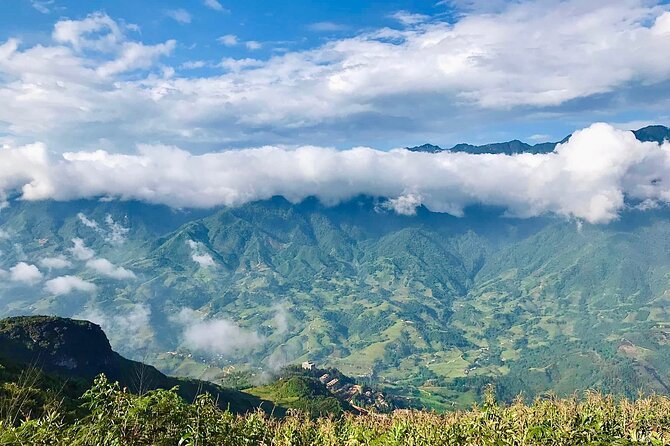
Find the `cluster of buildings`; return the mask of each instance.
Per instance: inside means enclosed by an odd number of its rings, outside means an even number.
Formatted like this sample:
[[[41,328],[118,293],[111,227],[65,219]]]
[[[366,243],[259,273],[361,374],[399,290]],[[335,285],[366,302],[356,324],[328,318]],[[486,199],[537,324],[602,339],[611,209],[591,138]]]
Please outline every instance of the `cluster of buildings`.
[[[362,411],[366,411],[373,408],[378,411],[383,412],[389,411],[392,407],[382,391],[374,391],[370,388],[354,382],[350,379],[342,375],[338,376],[331,372],[317,369],[314,363],[306,361],[302,363],[302,368],[315,374],[320,382],[325,385],[328,391],[339,398],[345,400],[355,408]]]

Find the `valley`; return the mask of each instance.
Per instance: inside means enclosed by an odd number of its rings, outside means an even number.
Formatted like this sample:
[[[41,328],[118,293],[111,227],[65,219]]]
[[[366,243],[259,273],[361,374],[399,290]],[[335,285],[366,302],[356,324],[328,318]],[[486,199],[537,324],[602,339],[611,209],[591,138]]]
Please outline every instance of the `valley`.
[[[589,388],[632,397],[639,390],[667,393],[670,380],[669,318],[670,226],[666,208],[624,212],[619,220],[603,226],[554,216],[516,219],[493,207],[469,207],[462,218],[418,208],[415,215],[399,215],[385,208],[384,199],[362,196],[332,207],[313,199],[294,204],[280,197],[235,207],[206,210],[180,210],[135,202],[103,201],[13,201],[0,214],[2,266],[11,279],[13,266],[21,262],[41,270],[36,282],[6,280],[0,291],[2,315],[49,314],[86,319],[101,324],[120,353],[154,365],[166,373],[202,379],[225,385],[239,379],[257,386],[283,366],[310,360],[384,387],[390,393],[417,399],[424,407],[445,410],[479,401],[486,384],[494,384],[500,398],[510,401],[520,392],[531,397],[552,391],[562,395]],[[74,276],[93,286],[72,285],[60,291],[53,285]]]

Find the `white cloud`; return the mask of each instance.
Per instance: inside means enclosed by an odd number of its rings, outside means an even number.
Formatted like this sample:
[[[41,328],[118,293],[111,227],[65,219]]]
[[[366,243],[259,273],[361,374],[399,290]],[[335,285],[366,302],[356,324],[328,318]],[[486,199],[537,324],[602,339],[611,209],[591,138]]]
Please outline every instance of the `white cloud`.
[[[41,266],[48,269],[61,269],[68,268],[72,266],[71,262],[65,258],[65,256],[60,255],[53,257],[46,257],[39,260],[38,263]]]
[[[84,214],[80,212],[76,215],[83,225],[94,230],[99,230],[99,226],[97,222],[94,220],[90,219]]]
[[[45,282],[45,290],[54,295],[59,295],[68,294],[74,291],[78,291],[90,293],[95,291],[97,288],[95,284],[86,281],[76,276],[66,275],[49,280]]]
[[[138,349],[146,348],[148,338],[150,334],[151,326],[150,320],[151,310],[149,306],[142,304],[132,304],[121,307],[114,308],[113,315],[98,308],[90,308],[75,316],[81,319],[88,320],[101,326],[113,345],[121,347],[127,351]]]
[[[221,12],[227,12],[227,11],[219,1],[215,0],[204,0],[203,3],[205,6],[211,9]]]
[[[392,210],[401,215],[411,216],[416,214],[416,210],[422,203],[422,198],[420,195],[412,193],[407,193],[395,198],[391,198],[384,203],[384,207]]]
[[[191,23],[192,19],[191,14],[187,11],[181,8],[178,9],[166,11],[166,15],[179,23],[183,24],[187,24]]]
[[[250,58],[238,59],[229,58],[225,58],[220,62],[219,66],[227,69],[233,71],[238,71],[263,65],[263,62],[257,59]]]
[[[422,14],[413,13],[406,11],[402,10],[394,13],[391,17],[401,23],[401,24],[409,26],[418,24],[426,21],[430,19],[430,17],[426,15]]]
[[[87,267],[103,275],[114,279],[121,280],[133,279],[137,277],[133,272],[123,267],[115,265],[105,258],[90,259],[86,263]]]
[[[338,23],[327,21],[320,22],[316,22],[309,25],[307,27],[309,30],[317,32],[333,32],[342,31],[348,29],[348,26]]]
[[[627,88],[658,88],[662,94],[644,96],[664,110],[668,97],[663,87],[670,78],[670,59],[657,56],[669,53],[670,6],[642,0],[620,2],[546,1],[538,2],[512,2],[497,10],[481,13],[476,9],[465,12],[455,24],[434,20],[418,22],[415,16],[402,16],[408,25],[399,30],[380,29],[329,42],[308,51],[292,51],[265,60],[261,66],[203,77],[160,76],[165,67],[159,62],[176,48],[174,40],[148,46],[125,36],[126,28],[100,12],[80,21],[62,20],[55,25],[52,43],[22,47],[16,38],[0,44],[0,131],[22,142],[49,141],[53,149],[99,146],[101,128],[119,148],[133,141],[180,141],[197,147],[261,141],[298,141],[304,134],[325,141],[341,137],[345,129],[349,138],[361,140],[363,135],[413,134],[460,129],[463,122],[482,122],[477,118],[536,112],[568,113],[560,105],[599,94],[622,103],[634,96]],[[229,45],[255,45],[229,35],[221,41]],[[124,75],[132,70],[133,78]]]
[[[90,248],[86,247],[84,241],[80,238],[72,238],[73,247],[68,249],[76,260],[88,260],[95,256],[95,251]]]
[[[202,68],[208,65],[208,63],[204,61],[200,60],[196,60],[192,61],[189,61],[185,62],[180,65],[180,68],[185,70],[189,70]]]
[[[51,11],[51,9],[55,3],[55,0],[31,0],[31,4],[34,9],[43,14],[49,14]]]
[[[124,39],[123,32],[120,26],[115,21],[105,14],[101,13],[95,13],[82,20],[63,20],[59,21],[55,24],[52,36],[55,42],[69,44],[76,50],[88,49],[109,52],[114,50]]]
[[[202,267],[208,267],[215,266],[216,264],[211,255],[205,252],[205,246],[200,242],[196,242],[192,240],[187,240],[187,245],[191,248],[192,252],[191,257],[193,261],[197,263]]]
[[[262,46],[262,44],[256,41],[248,41],[244,43],[248,50],[257,50],[261,48]]]
[[[397,211],[411,213],[411,207],[419,203],[434,211],[461,215],[466,206],[477,203],[507,207],[509,214],[523,217],[552,213],[593,222],[609,222],[624,208],[624,198],[641,201],[649,199],[670,203],[670,144],[643,143],[636,140],[632,132],[618,130],[606,124],[595,124],[589,128],[575,132],[571,139],[550,154],[482,155],[444,152],[435,154],[410,152],[402,149],[387,152],[361,147],[342,151],[327,148],[305,147],[290,149],[271,147],[195,155],[173,147],[159,146],[142,146],[135,155],[111,154],[104,151],[67,153],[60,160],[50,161],[46,155],[35,156],[35,147],[0,150],[0,191],[6,196],[11,190],[20,190],[22,198],[27,200],[54,199],[61,200],[104,197],[164,204],[177,208],[192,207],[232,206],[281,195],[293,202],[298,202],[309,196],[315,196],[327,204],[334,204],[361,194],[392,199]],[[85,247],[81,239],[73,239],[75,258],[87,260],[93,257],[93,251]]]
[[[150,68],[158,58],[165,55],[169,55],[174,49],[176,45],[176,40],[170,40],[162,44],[147,46],[140,43],[130,42],[124,43],[118,58],[101,65],[97,68],[97,73],[104,77],[135,70]]]
[[[16,282],[21,282],[29,284],[34,284],[42,279],[42,274],[36,266],[31,264],[28,264],[24,262],[19,262],[14,266],[9,269],[10,280]]]
[[[193,254],[192,256],[192,260],[200,265],[200,266],[205,267],[213,266],[216,264],[210,254]]]
[[[11,238],[8,232],[9,231],[3,230],[5,229],[0,229],[0,240],[7,240]]]
[[[230,34],[219,37],[217,40],[220,43],[226,46],[236,46],[239,42],[239,38],[235,35]]]
[[[116,245],[121,244],[125,241],[127,233],[130,231],[130,228],[125,227],[120,224],[114,220],[111,214],[107,214],[105,218],[105,222],[107,226],[107,231],[105,235],[105,239],[111,243]]]
[[[198,312],[188,308],[183,308],[174,320],[184,326],[183,341],[185,346],[194,350],[211,354],[225,355],[239,351],[247,351],[263,343],[264,339],[258,333],[244,329],[232,320],[221,318],[206,319]]]
[[[76,215],[80,221],[85,226],[93,230],[104,238],[104,240],[112,244],[117,245],[121,244],[126,240],[126,235],[130,229],[123,226],[114,220],[111,214],[106,214],[104,222],[105,220],[106,227],[102,227],[96,220],[90,219],[84,214],[80,212]]]

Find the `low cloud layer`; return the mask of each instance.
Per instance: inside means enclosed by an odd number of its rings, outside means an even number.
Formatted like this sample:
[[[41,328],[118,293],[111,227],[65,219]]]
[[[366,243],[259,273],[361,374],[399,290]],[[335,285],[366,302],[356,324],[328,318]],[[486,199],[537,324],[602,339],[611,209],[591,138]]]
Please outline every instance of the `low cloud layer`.
[[[77,318],[88,320],[101,326],[102,328],[109,337],[114,348],[123,348],[129,350],[147,348],[148,341],[150,343],[151,325],[151,309],[148,305],[140,304],[127,304],[127,305],[115,307],[111,313],[98,308],[89,308],[74,316]]]
[[[14,266],[9,269],[9,276],[11,281],[16,282],[20,282],[29,284],[33,284],[41,280],[43,276],[39,269],[35,265],[29,264],[25,262],[19,262]]]
[[[88,218],[86,215],[80,212],[77,216],[80,222],[85,226],[91,229],[103,237],[106,242],[116,245],[120,245],[125,241],[126,235],[130,230],[114,220],[110,214],[105,215],[104,225],[99,224],[96,220]]]
[[[193,350],[209,354],[224,355],[239,351],[249,350],[263,343],[264,339],[258,333],[244,329],[231,320],[223,318],[206,319],[197,311],[187,308],[183,308],[174,320],[184,326],[183,337],[184,345]]]
[[[196,242],[192,240],[187,240],[187,244],[191,250],[191,259],[202,267],[212,267],[216,264],[211,255],[205,252],[205,246],[200,242]]]
[[[97,258],[86,261],[86,267],[106,277],[119,280],[135,279],[136,277],[133,272],[123,267],[115,265],[105,258]]]
[[[62,269],[71,267],[72,263],[66,257],[62,255],[51,257],[46,257],[39,260],[38,263],[41,266],[48,269]]]
[[[295,203],[314,195],[327,204],[334,204],[361,194],[389,198],[386,207],[410,216],[420,204],[433,211],[461,215],[466,206],[477,203],[506,207],[510,215],[525,217],[551,213],[595,223],[610,222],[626,205],[625,199],[647,203],[647,207],[670,202],[670,143],[639,142],[631,132],[619,130],[605,124],[595,124],[575,134],[551,154],[475,155],[463,153],[415,153],[400,149],[387,152],[364,147],[341,151],[327,148],[305,147],[294,149],[270,147],[194,155],[174,147],[160,146],[140,146],[137,154],[130,155],[114,154],[103,151],[67,153],[57,159],[50,158],[45,147],[39,144],[0,150],[0,192],[6,196],[17,189],[25,200],[65,200],[100,197],[160,203],[179,208],[192,207],[232,206],[281,195]],[[79,239],[74,239],[71,252],[79,260],[90,260],[95,254]],[[199,257],[193,261],[208,263],[209,259]]]
[[[72,238],[73,247],[68,249],[68,250],[72,255],[75,259],[84,261],[93,258],[95,254],[94,250],[85,246],[85,242],[80,238]]]
[[[46,280],[44,290],[54,295],[62,295],[71,293],[75,291],[86,292],[94,292],[97,288],[95,284],[84,280],[76,276],[68,275]]]

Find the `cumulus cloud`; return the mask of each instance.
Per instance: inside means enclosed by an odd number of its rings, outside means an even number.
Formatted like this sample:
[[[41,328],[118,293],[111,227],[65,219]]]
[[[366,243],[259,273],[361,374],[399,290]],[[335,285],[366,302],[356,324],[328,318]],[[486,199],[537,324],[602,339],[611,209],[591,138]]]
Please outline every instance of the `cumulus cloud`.
[[[122,27],[114,20],[105,14],[99,12],[90,15],[84,19],[80,20],[61,20],[56,23],[53,30],[52,36],[55,42],[69,44],[76,50],[90,49],[105,52],[113,51],[124,39]]]
[[[134,279],[136,276],[133,272],[123,267],[115,265],[105,258],[90,259],[86,262],[86,266],[91,269],[104,276],[115,279],[120,280]]]
[[[88,292],[86,293],[94,292],[97,288],[95,284],[84,280],[76,276],[66,275],[49,280],[45,282],[45,291],[46,291],[54,295],[62,295],[71,293],[74,291]]]
[[[38,263],[41,266],[48,269],[62,269],[71,267],[73,264],[62,255],[59,255],[54,257],[46,257],[39,260]]]
[[[331,138],[342,138],[343,131],[360,141],[364,135],[410,134],[414,137],[461,129],[464,121],[473,122],[492,113],[514,116],[511,110],[561,113],[560,105],[596,95],[611,95],[613,105],[630,99],[627,88],[655,86],[666,93],[670,70],[670,59],[656,56],[670,52],[670,6],[649,1],[597,2],[547,0],[511,2],[496,11],[467,10],[455,23],[423,18],[408,12],[396,16],[401,22],[398,29],[386,28],[368,31],[348,38],[331,40],[316,48],[271,57],[258,66],[198,78],[165,77],[163,59],[174,51],[177,43],[171,40],[150,46],[127,37],[127,27],[100,12],[81,20],[61,20],[55,25],[52,43],[23,47],[15,37],[0,44],[0,122],[2,131],[23,142],[48,141],[59,150],[74,145],[89,147],[99,144],[100,129],[121,147],[131,141],[173,141],[204,145],[250,144],[283,141],[294,143],[306,135],[324,142]],[[246,45],[254,50],[258,42],[242,42],[230,34],[221,40],[226,45]],[[662,105],[668,94],[645,96],[646,100]],[[130,71],[137,73],[131,80],[125,75]],[[99,51],[90,55],[82,50]]]
[[[0,190],[5,197],[11,191],[21,191],[21,198],[28,200],[53,199],[62,200],[101,197],[165,204],[176,208],[191,207],[233,206],[280,195],[295,203],[314,195],[329,206],[362,194],[390,199],[388,206],[400,213],[409,214],[420,204],[433,211],[461,215],[468,204],[481,204],[505,207],[511,216],[528,217],[551,213],[598,223],[612,221],[626,205],[625,200],[670,202],[670,143],[639,142],[631,132],[619,130],[605,124],[595,124],[573,134],[569,141],[558,146],[554,153],[513,155],[450,153],[417,153],[400,149],[387,152],[361,147],[343,151],[309,146],[292,149],[269,147],[196,155],[168,146],[141,146],[135,155],[113,154],[103,151],[67,153],[59,160],[49,160],[45,152],[37,157],[33,147],[0,150]],[[81,260],[89,260],[95,254],[79,239],[73,239],[72,255]],[[199,264],[210,264],[205,250],[195,252]]]
[[[258,333],[244,329],[232,320],[221,318],[206,319],[197,311],[187,308],[183,308],[174,320],[184,327],[183,340],[185,346],[194,350],[210,354],[225,355],[236,352],[251,350],[265,341]]]
[[[95,256],[95,251],[85,246],[85,242],[80,238],[72,238],[73,247],[67,250],[71,253],[74,258],[78,260],[88,260]]]
[[[222,36],[217,39],[218,42],[226,46],[234,46],[238,44],[239,40],[237,36],[232,34],[229,34]]]
[[[382,207],[392,210],[401,215],[411,216],[416,214],[416,210],[422,203],[422,198],[420,195],[412,193],[407,193],[395,198],[391,198],[384,202]]]
[[[152,66],[154,61],[165,55],[171,54],[176,45],[176,40],[170,40],[164,43],[149,46],[134,42],[130,42],[124,43],[120,51],[118,58],[98,66],[97,71],[102,77],[106,77],[125,72],[148,68]]]
[[[205,252],[205,246],[201,242],[197,242],[192,240],[187,240],[187,244],[191,249],[192,253],[191,257],[193,261],[197,263],[202,267],[210,267],[216,264],[211,255]]]
[[[14,266],[9,269],[10,280],[16,282],[20,282],[30,284],[34,284],[42,279],[42,274],[38,268],[34,265],[23,262],[19,262]]]

